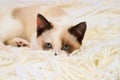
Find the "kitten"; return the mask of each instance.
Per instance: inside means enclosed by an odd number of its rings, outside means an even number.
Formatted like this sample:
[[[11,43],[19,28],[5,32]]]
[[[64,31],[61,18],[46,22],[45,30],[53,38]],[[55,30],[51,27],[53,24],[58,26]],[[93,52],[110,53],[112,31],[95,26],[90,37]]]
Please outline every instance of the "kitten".
[[[1,41],[6,43],[7,44],[17,46],[19,47],[30,46],[34,48],[36,49],[49,50],[54,51],[56,55],[60,53],[65,53],[69,54],[73,52],[75,50],[79,49],[82,43],[86,29],[86,22],[82,22],[75,25],[73,24],[72,23],[69,18],[63,10],[57,7],[48,7],[32,6],[33,7],[19,8],[13,9],[10,14],[6,15],[9,16],[4,20],[2,21],[6,24],[11,24],[9,25],[0,25],[3,33],[0,34]],[[2,36],[2,35],[6,36],[4,39]],[[27,41],[31,42],[30,43],[30,45],[29,44]],[[8,32],[10,33],[7,33]],[[24,40],[25,39],[27,40]]]

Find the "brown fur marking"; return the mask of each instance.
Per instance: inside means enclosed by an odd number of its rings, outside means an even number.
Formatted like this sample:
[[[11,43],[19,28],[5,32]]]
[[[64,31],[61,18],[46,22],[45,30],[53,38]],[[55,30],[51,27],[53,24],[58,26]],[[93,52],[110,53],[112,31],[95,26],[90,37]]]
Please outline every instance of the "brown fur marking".
[[[86,23],[84,22],[82,22],[73,27],[68,30],[68,32],[75,36],[76,37],[78,42],[81,44],[82,44],[82,40],[83,40],[86,29]]]
[[[66,33],[65,32],[63,36],[62,34],[61,40],[62,42],[61,46],[68,45],[69,46],[68,50],[65,51],[68,53],[70,53],[74,51],[75,50],[80,48],[81,44],[78,43],[75,37],[70,34],[67,32]]]
[[[38,14],[37,19],[37,37],[41,35],[41,34],[47,30],[49,30],[53,28],[52,24],[48,21],[46,21],[48,20],[44,18],[46,17],[44,17],[40,14]]]

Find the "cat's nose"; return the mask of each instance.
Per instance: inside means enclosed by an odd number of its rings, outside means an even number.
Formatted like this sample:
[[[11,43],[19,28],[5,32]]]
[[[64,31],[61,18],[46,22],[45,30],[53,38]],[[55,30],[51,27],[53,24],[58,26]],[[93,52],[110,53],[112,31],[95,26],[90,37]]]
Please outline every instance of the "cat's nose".
[[[57,55],[56,51],[54,55],[57,56]]]
[[[59,49],[54,49],[54,54],[55,56],[59,55],[60,51]]]

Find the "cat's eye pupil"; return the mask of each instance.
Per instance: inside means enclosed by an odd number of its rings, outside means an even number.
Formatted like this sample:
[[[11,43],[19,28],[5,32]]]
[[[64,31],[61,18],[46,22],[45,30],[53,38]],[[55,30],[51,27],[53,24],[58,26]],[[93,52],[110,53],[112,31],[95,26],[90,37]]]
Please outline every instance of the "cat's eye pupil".
[[[52,47],[51,43],[45,43],[47,48],[52,48]]]
[[[44,50],[49,50],[53,48],[51,43],[47,42],[45,42],[42,47],[43,47]]]
[[[68,50],[69,48],[69,46],[68,45],[64,45],[62,48],[62,50]]]

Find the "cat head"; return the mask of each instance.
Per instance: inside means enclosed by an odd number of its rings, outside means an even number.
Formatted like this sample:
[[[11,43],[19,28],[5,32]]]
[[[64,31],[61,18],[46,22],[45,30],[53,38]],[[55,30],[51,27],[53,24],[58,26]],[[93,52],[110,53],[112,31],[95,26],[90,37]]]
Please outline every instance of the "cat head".
[[[57,21],[57,23],[51,22],[46,19],[43,15],[39,14],[37,16],[37,37],[36,35],[37,40],[37,44],[44,50],[50,50],[55,52],[55,56],[56,55],[60,53],[64,52],[68,54],[69,54],[78,49],[79,49],[82,43],[82,39],[83,40],[86,29],[86,22],[81,22],[75,25],[73,25],[70,23],[65,24],[65,21],[63,25],[62,21],[64,21],[64,19],[61,21]]]

